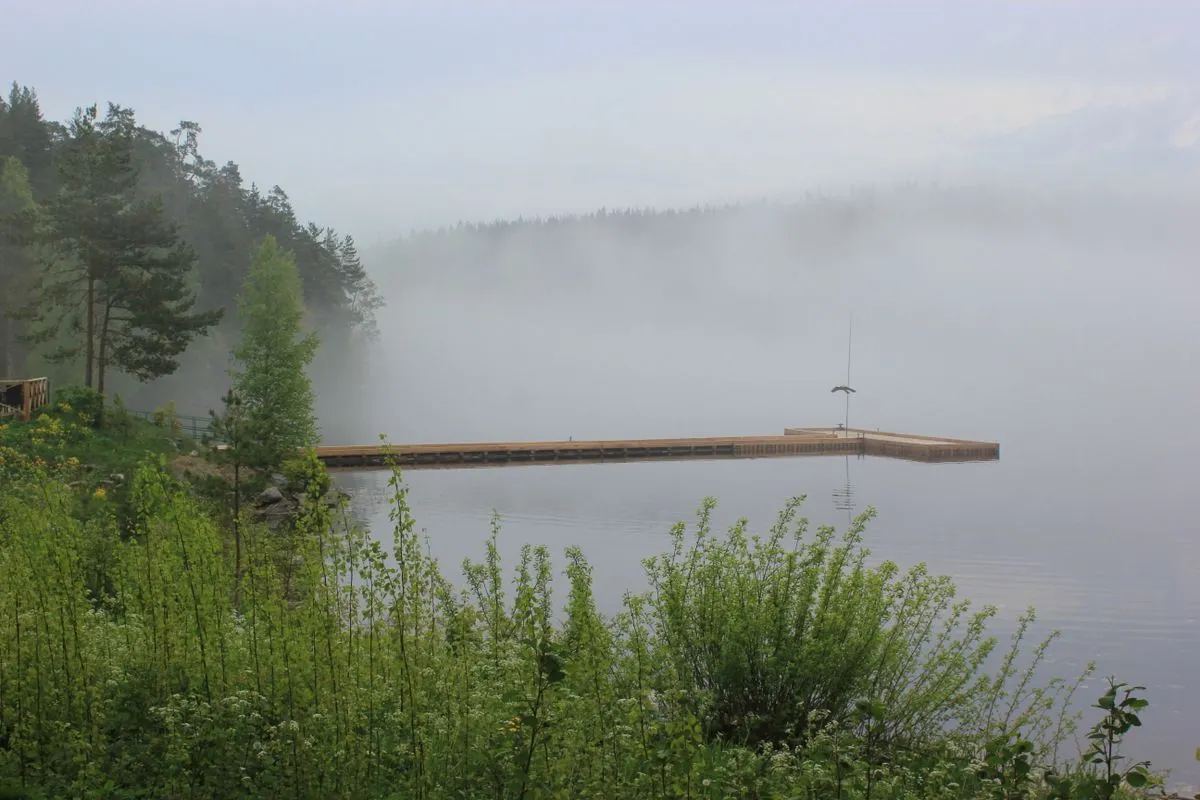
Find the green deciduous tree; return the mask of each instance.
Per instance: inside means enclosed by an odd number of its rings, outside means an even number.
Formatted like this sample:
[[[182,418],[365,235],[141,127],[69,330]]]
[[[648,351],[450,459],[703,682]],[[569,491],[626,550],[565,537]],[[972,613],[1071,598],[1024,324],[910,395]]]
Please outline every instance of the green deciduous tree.
[[[239,446],[243,447],[242,463],[263,469],[277,468],[300,448],[315,445],[317,438],[317,425],[313,409],[314,395],[306,370],[316,354],[319,342],[315,332],[305,333],[305,310],[301,285],[293,256],[282,248],[273,236],[267,235],[257,250],[238,302],[238,311],[243,326],[241,340],[233,351],[237,366],[234,373],[234,389],[242,404],[243,432]]]
[[[144,381],[173,373],[178,366],[178,357],[195,337],[206,332],[221,320],[222,310],[194,312],[195,292],[190,283],[196,255],[180,237],[177,225],[165,215],[161,198],[140,196],[138,189],[138,170],[133,157],[138,130],[132,110],[110,104],[106,117],[99,122],[96,106],[76,112],[58,162],[60,189],[44,206],[44,223],[40,238],[51,250],[35,288],[28,316],[34,323],[29,338],[38,344],[53,341],[66,327],[73,335],[49,356],[55,361],[71,361],[84,356],[84,384],[104,392],[106,370],[111,366]]]

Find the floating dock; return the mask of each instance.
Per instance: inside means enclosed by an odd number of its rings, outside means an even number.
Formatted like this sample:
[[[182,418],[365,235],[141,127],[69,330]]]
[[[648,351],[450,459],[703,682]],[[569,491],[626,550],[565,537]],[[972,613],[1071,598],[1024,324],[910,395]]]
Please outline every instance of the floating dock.
[[[815,456],[871,456],[929,463],[999,461],[999,443],[911,435],[859,429],[787,428],[783,435],[619,440],[374,445],[364,446],[318,446],[317,457],[329,467],[347,469],[385,468],[393,464],[406,469],[492,467],[517,465],[733,459]]]

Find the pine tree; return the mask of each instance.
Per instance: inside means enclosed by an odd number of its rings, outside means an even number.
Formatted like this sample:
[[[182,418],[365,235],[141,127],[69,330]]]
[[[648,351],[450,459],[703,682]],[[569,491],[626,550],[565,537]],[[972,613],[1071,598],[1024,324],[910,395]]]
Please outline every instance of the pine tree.
[[[292,254],[282,249],[275,237],[267,235],[257,250],[238,302],[238,312],[243,326],[241,340],[233,351],[237,366],[234,373],[234,391],[242,402],[244,463],[262,469],[275,469],[302,448],[316,445],[317,435],[313,389],[305,370],[316,355],[319,340],[314,332],[304,333],[305,310],[300,280]]]
[[[27,171],[21,161],[11,156],[0,161],[0,286],[4,287],[0,295],[0,377],[21,377],[24,372],[24,349],[20,343],[21,324],[16,315],[26,301],[30,276],[33,270],[30,249],[27,245],[36,221],[37,208],[34,202]]]
[[[57,183],[53,163],[53,142],[59,131],[59,125],[44,121],[36,91],[13,82],[6,100],[0,97],[0,161],[4,157],[13,156],[22,162],[28,171],[34,199],[40,201],[52,193]]]
[[[85,358],[84,384],[104,392],[106,371],[110,365],[143,381],[170,374],[178,368],[178,358],[196,336],[202,335],[219,322],[223,310],[192,312],[196,297],[189,284],[196,256],[181,238],[176,224],[165,216],[161,197],[139,197],[138,173],[133,156],[138,130],[132,111],[110,104],[106,118],[98,124],[96,106],[77,112],[70,126],[70,137],[59,160],[60,189],[45,205],[43,240],[55,250],[46,263],[28,315],[37,323],[29,339],[42,344],[54,340],[66,326],[74,335],[68,344],[47,355],[55,362]]]
[[[351,313],[356,324],[366,337],[371,340],[378,339],[379,333],[375,315],[378,310],[383,307],[384,302],[376,286],[367,274],[363,266],[353,236],[347,235],[339,241],[334,233],[337,257],[337,270],[346,289]]]

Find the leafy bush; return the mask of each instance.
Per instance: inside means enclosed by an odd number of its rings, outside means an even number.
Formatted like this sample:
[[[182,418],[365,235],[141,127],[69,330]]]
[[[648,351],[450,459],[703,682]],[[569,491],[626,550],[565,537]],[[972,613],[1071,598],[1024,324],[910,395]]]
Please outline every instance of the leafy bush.
[[[746,743],[803,741],[810,717],[819,712],[826,724],[845,725],[857,709],[869,709],[885,723],[887,736],[915,738],[929,734],[972,699],[972,681],[995,642],[981,636],[992,607],[976,613],[959,630],[967,605],[952,606],[954,588],[947,579],[930,577],[921,565],[902,576],[893,562],[867,567],[868,550],[861,546],[863,526],[875,513],[870,509],[835,543],[835,530],[825,526],[807,541],[807,521],[795,518],[803,497],[791,500],[766,538],[748,537],[744,519],[723,539],[712,535],[709,519],[715,503],[711,498],[702,506],[696,539],[689,547],[684,526],[675,527],[673,553],[647,563],[667,655],[681,681],[692,693],[709,735]],[[938,637],[933,623],[948,617],[949,622]]]
[[[105,401],[104,396],[96,390],[81,386],[68,386],[55,390],[55,404],[58,408],[66,413],[71,414],[83,424],[95,428],[102,427],[104,423]]]
[[[323,497],[332,487],[332,479],[316,457],[315,452],[310,449],[300,455],[284,461],[280,469],[287,486],[293,491],[299,494],[315,493],[316,498]]]
[[[179,437],[182,432],[182,427],[176,411],[176,405],[174,401],[169,402],[156,408],[150,417],[155,426],[168,429],[172,436]]]
[[[72,421],[71,416],[58,413],[53,415],[43,412],[28,423],[13,421],[0,423],[0,478],[13,482],[33,471],[47,471],[54,472],[74,469],[80,467],[80,461],[70,451],[93,436],[93,430],[79,422]]]
[[[134,432],[134,419],[127,409],[121,396],[118,394],[113,397],[112,405],[105,412],[104,426],[118,436],[127,438]]]

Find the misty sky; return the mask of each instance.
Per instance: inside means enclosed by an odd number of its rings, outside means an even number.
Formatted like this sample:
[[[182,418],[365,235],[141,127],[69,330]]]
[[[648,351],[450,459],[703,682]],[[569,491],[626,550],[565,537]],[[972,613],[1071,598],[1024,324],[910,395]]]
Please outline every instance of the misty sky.
[[[6,76],[39,89],[47,115],[63,120],[76,105],[114,100],[135,108],[146,125],[169,130],[181,117],[201,122],[206,156],[239,162],[247,179],[286,187],[303,217],[334,225],[371,244],[421,226],[458,220],[647,205],[692,205],[900,180],[956,180],[1052,169],[1109,175],[1113,171],[1200,175],[1200,5],[1189,2],[840,2],[592,2],[388,3],[363,0],[215,0],[200,4],[157,0],[9,0],[0,27],[0,63]]]

